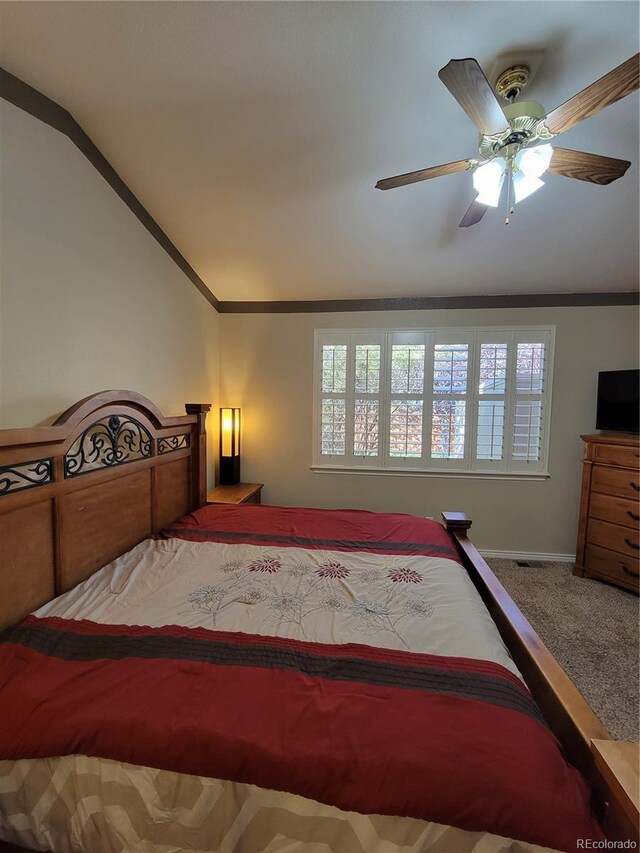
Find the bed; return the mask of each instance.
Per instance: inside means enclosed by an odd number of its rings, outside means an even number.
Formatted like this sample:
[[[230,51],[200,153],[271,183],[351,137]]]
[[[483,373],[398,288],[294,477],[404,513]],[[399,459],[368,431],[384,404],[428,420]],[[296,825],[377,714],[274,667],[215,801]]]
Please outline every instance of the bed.
[[[466,535],[470,522],[463,513],[443,513],[444,525],[410,515],[265,506],[205,506],[207,404],[188,404],[185,417],[165,418],[149,400],[129,392],[104,392],[77,403],[50,428],[0,431],[0,619],[5,627],[0,644],[0,839],[37,850],[414,851],[574,850],[579,838],[633,837],[593,759],[591,741],[608,735],[489,570]]]

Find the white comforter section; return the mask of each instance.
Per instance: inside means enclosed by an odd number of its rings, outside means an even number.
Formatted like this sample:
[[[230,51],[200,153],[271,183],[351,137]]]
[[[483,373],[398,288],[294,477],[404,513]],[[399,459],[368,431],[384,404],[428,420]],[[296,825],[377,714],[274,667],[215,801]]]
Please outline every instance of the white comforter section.
[[[252,545],[171,540],[145,541],[72,590],[39,609],[36,616],[54,616],[112,624],[159,626],[176,625],[277,636],[324,643],[357,642],[386,648],[493,661],[519,674],[464,568],[452,560],[419,556],[392,556],[363,552],[323,551],[288,548],[273,549]]]

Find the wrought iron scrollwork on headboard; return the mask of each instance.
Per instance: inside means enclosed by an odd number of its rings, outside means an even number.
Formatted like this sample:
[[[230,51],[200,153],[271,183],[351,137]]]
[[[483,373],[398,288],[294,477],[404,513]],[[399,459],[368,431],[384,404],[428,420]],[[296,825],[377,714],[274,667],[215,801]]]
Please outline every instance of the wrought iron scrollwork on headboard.
[[[81,434],[72,445],[64,458],[64,478],[73,477],[99,469],[136,461],[152,456],[152,444],[151,435],[144,426],[132,417],[115,414],[96,421]]]
[[[49,458],[27,462],[23,464],[11,465],[0,467],[0,495],[8,494],[53,482],[53,460]]]
[[[158,438],[158,454],[162,454],[176,450],[190,447],[190,436],[189,432],[184,434]]]

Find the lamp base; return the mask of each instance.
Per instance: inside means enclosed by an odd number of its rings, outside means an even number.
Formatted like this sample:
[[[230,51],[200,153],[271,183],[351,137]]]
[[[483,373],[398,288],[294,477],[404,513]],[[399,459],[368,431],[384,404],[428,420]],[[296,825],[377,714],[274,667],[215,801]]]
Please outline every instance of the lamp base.
[[[240,482],[240,455],[233,457],[220,457],[219,464],[219,485],[234,485]]]

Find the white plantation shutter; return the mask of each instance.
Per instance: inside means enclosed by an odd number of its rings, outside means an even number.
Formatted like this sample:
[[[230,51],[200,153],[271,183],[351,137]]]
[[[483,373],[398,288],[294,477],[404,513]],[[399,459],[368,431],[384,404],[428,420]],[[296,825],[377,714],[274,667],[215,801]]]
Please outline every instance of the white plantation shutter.
[[[389,334],[387,344],[390,368],[387,394],[389,422],[387,460],[389,465],[397,467],[411,467],[416,464],[420,465],[423,454],[424,407],[426,336],[424,332],[395,332]]]
[[[322,401],[321,427],[322,433],[322,454],[344,456],[346,445],[346,409],[345,400],[325,397]]]
[[[548,372],[550,342],[547,336],[533,335],[523,332],[514,332],[513,350],[514,372],[512,376],[512,386],[513,406],[511,416],[512,441],[510,470],[543,469],[545,452],[549,395],[548,390],[549,381]]]
[[[323,346],[322,353],[322,389],[323,393],[346,393],[346,378],[347,344],[332,344]]]
[[[430,461],[434,467],[442,467],[448,470],[464,469],[467,456],[469,407],[468,398],[470,369],[473,356],[472,347],[472,336],[467,332],[439,332],[431,335],[432,364],[430,396]]]
[[[491,342],[479,340],[479,369],[476,450],[476,459],[484,461],[503,461],[505,452],[505,409],[508,345],[506,341]]]
[[[316,421],[315,455],[317,463],[345,467],[379,467],[381,455],[380,439],[381,397],[383,348],[382,343],[383,337],[380,333],[334,332],[316,333]]]
[[[506,427],[509,405],[510,379],[509,375],[511,350],[513,345],[512,332],[507,330],[488,330],[476,333],[477,367],[473,382],[477,397],[474,421],[475,433],[473,444],[473,454],[475,466],[478,470],[495,471],[508,471],[508,436]]]
[[[475,422],[474,457],[475,470],[482,471],[534,473],[544,471],[546,467],[546,434],[550,400],[547,379],[548,366],[551,358],[552,329],[532,329],[528,330],[488,330],[477,333],[477,406]]]
[[[478,401],[478,413],[476,443],[476,459],[482,461],[500,461],[504,459],[505,419],[505,404],[504,399],[497,399],[482,399]]]
[[[369,459],[380,457],[380,396],[382,349],[380,341],[374,342],[356,338],[353,343],[354,351],[354,377],[353,382],[354,404],[353,435],[353,457],[363,457]]]
[[[346,449],[346,387],[348,340],[347,336],[341,336],[343,340],[338,339],[331,343],[323,344],[320,351],[320,389],[321,395],[320,418],[320,452],[323,457],[345,457]]]
[[[544,474],[547,465],[551,372],[554,331],[552,327],[521,328],[445,329],[402,331],[316,331],[314,461],[318,467],[358,468],[489,474]]]

